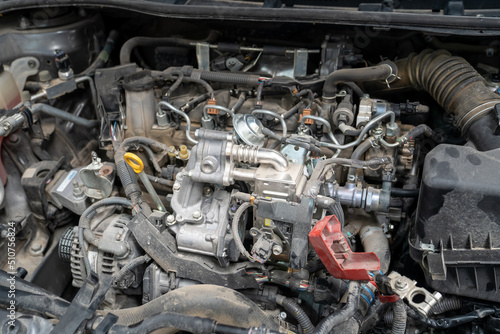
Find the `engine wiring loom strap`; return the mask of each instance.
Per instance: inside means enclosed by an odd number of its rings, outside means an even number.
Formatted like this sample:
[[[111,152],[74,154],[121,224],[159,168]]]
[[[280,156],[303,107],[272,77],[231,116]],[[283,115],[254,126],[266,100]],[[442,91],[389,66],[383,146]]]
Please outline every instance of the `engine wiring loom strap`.
[[[349,245],[341,231],[341,224],[334,215],[328,216],[317,222],[309,234],[309,240],[323,263],[330,274],[339,279],[370,281],[374,279],[370,272],[373,271],[379,271],[380,267],[380,261],[375,253],[369,252],[352,252]]]

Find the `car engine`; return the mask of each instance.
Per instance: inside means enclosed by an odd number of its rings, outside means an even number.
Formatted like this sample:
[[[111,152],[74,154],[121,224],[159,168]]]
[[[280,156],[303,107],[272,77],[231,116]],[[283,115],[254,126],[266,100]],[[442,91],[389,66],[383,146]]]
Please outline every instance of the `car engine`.
[[[210,333],[500,333],[500,116],[498,36],[461,36],[460,29],[444,34],[404,29],[361,30],[356,26],[263,21],[199,20],[155,16],[123,9],[63,7],[7,11],[0,20],[0,173],[1,333],[148,333],[152,331]]]

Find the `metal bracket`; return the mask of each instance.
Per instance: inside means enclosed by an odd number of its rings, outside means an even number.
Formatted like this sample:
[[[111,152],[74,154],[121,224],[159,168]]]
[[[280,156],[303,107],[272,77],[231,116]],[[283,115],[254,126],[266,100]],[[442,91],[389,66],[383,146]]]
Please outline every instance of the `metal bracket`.
[[[196,54],[198,65],[198,69],[206,71],[210,71],[210,45],[207,43],[196,43]]]
[[[390,284],[394,292],[401,298],[406,300],[410,306],[419,312],[422,316],[427,316],[433,306],[443,297],[439,292],[434,292],[432,295],[428,290],[416,286],[417,282],[399,274],[396,272],[392,272],[387,276],[391,279]]]
[[[294,52],[294,76],[295,78],[302,77],[306,76],[307,74],[308,50],[306,49],[296,49]]]

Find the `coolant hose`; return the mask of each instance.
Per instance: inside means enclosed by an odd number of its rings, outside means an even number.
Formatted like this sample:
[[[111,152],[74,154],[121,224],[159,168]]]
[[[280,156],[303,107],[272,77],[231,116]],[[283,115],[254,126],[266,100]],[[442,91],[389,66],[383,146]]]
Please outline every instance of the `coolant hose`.
[[[124,325],[130,325],[138,323],[154,315],[164,312],[171,312],[193,316],[204,317],[209,318],[228,325],[233,325],[241,327],[262,326],[272,329],[280,328],[271,315],[267,314],[263,311],[253,302],[242,294],[234,290],[220,286],[205,284],[196,285],[188,286],[171,291],[143,305],[137,307],[108,311],[100,311],[101,315],[112,313],[118,317],[117,324]]]
[[[391,253],[389,243],[389,241],[381,227],[372,225],[364,225],[360,230],[359,235],[365,252],[372,252],[376,254],[379,259],[380,263],[380,269],[385,275],[388,271],[391,260]]]
[[[406,309],[404,303],[400,298],[399,300],[393,303],[393,321],[391,334],[405,334],[406,330],[407,314]]]
[[[383,81],[387,80],[389,82],[396,79],[396,68],[394,64],[390,62],[387,62],[374,66],[362,68],[346,69],[337,70],[328,75],[323,86],[323,99],[330,100],[335,98],[337,93],[337,85],[344,82],[355,82],[378,81]]]
[[[296,319],[302,328],[304,333],[312,333],[314,330],[314,326],[308,316],[295,300],[281,295],[276,295],[276,303],[280,305]]]
[[[348,294],[347,301],[345,305],[341,310],[330,315],[322,320],[315,329],[314,333],[319,334],[327,334],[331,332],[336,326],[346,321],[354,315],[358,309],[361,287],[360,283],[357,281],[350,281],[348,290]]]

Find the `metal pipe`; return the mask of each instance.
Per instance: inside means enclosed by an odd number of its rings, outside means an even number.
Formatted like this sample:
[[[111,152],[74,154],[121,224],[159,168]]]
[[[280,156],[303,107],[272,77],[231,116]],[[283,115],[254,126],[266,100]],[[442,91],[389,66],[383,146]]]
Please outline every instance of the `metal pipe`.
[[[189,141],[197,145],[198,141],[191,137],[190,132],[191,126],[191,122],[187,114],[178,109],[171,104],[165,101],[162,101],[158,103],[158,112],[160,115],[162,111],[161,108],[162,106],[168,108],[173,112],[182,116],[185,120],[187,125],[186,126],[186,136]]]
[[[256,109],[251,112],[252,115],[259,114],[263,114],[272,116],[278,119],[279,119],[280,122],[282,126],[282,137],[286,137],[287,133],[287,127],[286,122],[282,115],[279,114],[275,112],[269,110],[257,109]]]
[[[277,151],[263,148],[259,148],[242,145],[234,145],[231,150],[231,154],[234,160],[241,162],[247,162],[257,164],[267,164],[271,165],[274,169],[278,171],[283,172],[288,170],[288,161],[284,155]]]
[[[368,132],[370,130],[380,122],[390,116],[391,120],[390,119],[391,124],[395,124],[395,115],[393,111],[386,111],[386,112],[374,118],[370,121],[365,126],[356,140],[347,144],[341,145],[332,144],[324,142],[319,143],[323,146],[333,149],[341,150],[349,148],[358,145],[362,141],[364,137]]]
[[[234,180],[245,181],[253,181],[255,180],[255,176],[256,170],[249,169],[235,168],[234,168],[232,172],[232,177],[233,175]]]
[[[234,123],[235,113],[231,110],[222,106],[216,105],[205,105],[203,109],[203,112],[204,118],[207,118],[211,116],[208,113],[208,109],[214,109],[218,110],[223,111],[230,115],[232,119],[233,125],[234,128]]]
[[[304,115],[302,118],[300,126],[305,126],[305,120],[310,119],[311,119],[317,122],[321,123],[326,126],[328,130],[327,134],[334,144],[339,145],[341,145],[340,144],[333,134],[331,126],[329,122],[323,118],[317,116],[309,115]]]

